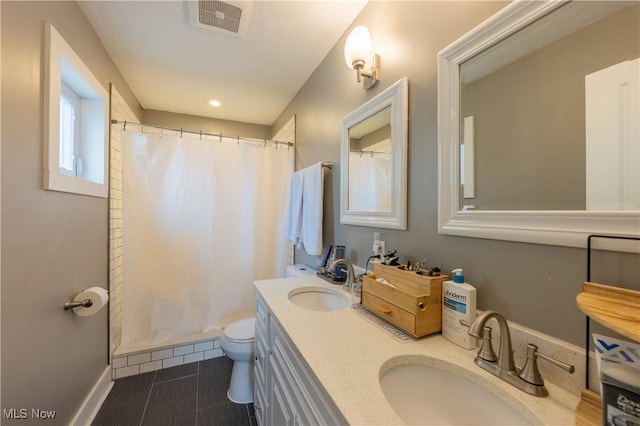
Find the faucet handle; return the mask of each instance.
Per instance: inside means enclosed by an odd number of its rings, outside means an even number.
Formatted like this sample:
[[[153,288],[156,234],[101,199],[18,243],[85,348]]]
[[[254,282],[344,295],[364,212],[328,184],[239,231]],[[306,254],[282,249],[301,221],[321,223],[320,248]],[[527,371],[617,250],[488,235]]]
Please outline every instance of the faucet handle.
[[[553,364],[563,369],[571,374],[575,371],[575,366],[560,361],[542,353],[538,352],[538,346],[530,343],[527,346],[527,359],[519,374],[520,378],[532,384],[541,386],[544,385],[544,381],[539,371],[537,364],[537,358],[540,358]]]
[[[485,326],[483,330],[481,347],[477,355],[478,357],[490,362],[496,362],[498,358],[495,352],[491,341],[492,337],[492,327]]]
[[[537,352],[537,357],[551,363],[552,364],[566,371],[570,374],[573,374],[575,371],[575,366],[558,360],[549,356],[544,354],[544,353]]]
[[[492,328],[486,325],[483,329],[482,338],[482,342],[480,350],[478,352],[477,356],[482,359],[489,362],[496,362],[498,358],[494,351],[493,346],[491,342],[492,336]],[[465,320],[460,319],[460,325],[467,327],[471,327],[471,323]]]

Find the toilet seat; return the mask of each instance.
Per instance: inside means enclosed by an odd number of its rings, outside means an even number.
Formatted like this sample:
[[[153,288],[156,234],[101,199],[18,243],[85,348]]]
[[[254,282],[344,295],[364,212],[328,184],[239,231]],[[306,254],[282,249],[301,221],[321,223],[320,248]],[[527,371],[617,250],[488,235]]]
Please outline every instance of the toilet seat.
[[[249,343],[255,341],[255,317],[252,317],[235,322],[230,325],[224,329],[224,337],[227,341],[237,343]]]

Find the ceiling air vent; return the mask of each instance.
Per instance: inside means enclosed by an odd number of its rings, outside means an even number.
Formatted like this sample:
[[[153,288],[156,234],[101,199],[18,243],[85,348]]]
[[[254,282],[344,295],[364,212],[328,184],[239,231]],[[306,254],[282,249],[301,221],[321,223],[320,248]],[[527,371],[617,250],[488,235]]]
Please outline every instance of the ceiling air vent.
[[[217,0],[188,0],[189,20],[191,25],[232,36],[242,38],[246,36],[253,6],[253,1],[227,1],[225,2]]]

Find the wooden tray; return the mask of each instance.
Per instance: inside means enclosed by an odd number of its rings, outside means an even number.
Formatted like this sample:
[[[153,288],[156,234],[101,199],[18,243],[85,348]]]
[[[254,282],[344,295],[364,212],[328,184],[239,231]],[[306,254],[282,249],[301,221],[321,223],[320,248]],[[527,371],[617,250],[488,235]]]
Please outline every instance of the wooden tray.
[[[578,307],[587,315],[601,324],[637,342],[640,342],[640,292],[638,291],[611,286],[587,282],[583,282],[583,292],[577,295],[576,299]]]
[[[420,275],[413,271],[405,271],[393,266],[387,266],[375,262],[374,267],[374,274],[363,277],[362,304],[366,309],[415,337],[421,337],[441,331],[441,312],[442,282],[450,278],[446,275],[431,277]],[[383,278],[392,285],[387,285],[377,281],[377,278]]]

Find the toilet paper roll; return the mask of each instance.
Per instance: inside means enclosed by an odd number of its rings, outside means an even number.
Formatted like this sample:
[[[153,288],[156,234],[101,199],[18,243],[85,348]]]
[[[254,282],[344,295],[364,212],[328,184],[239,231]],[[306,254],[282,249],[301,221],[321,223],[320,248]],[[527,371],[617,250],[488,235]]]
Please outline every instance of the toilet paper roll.
[[[72,309],[75,314],[79,316],[90,316],[95,314],[107,304],[109,299],[107,290],[100,287],[90,287],[79,293],[73,300],[79,302],[89,298],[92,302],[92,306],[88,307],[77,307]]]

